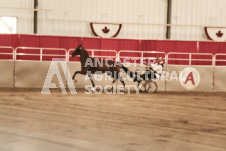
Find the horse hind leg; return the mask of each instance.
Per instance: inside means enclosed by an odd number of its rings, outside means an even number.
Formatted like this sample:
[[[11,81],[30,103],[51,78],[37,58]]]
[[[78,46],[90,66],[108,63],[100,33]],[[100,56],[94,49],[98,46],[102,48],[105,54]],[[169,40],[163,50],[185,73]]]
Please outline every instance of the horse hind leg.
[[[113,85],[112,86],[112,91],[114,88],[113,87],[114,84],[117,80],[117,78],[114,78],[114,80],[112,82]]]
[[[120,70],[117,72],[115,72],[117,79],[119,79],[125,88],[125,83],[123,79],[120,74]]]
[[[125,83],[121,76],[119,76],[119,79],[125,88]]]
[[[125,90],[125,83],[121,76],[119,75],[119,71],[118,73],[115,73],[113,82],[112,83],[114,84],[116,80],[117,82],[117,79],[119,79],[123,85],[124,87],[124,92]],[[112,89],[113,91],[113,87],[112,85]]]
[[[124,87],[124,91],[123,89],[124,93],[126,90],[125,83],[121,76],[119,76],[119,80],[120,80]]]
[[[90,72],[88,75],[92,83],[92,91],[96,90],[95,89],[95,85],[93,80],[92,75]]]
[[[112,82],[113,85],[112,84],[112,89],[113,91],[113,86],[115,82],[117,81],[118,77],[116,72],[114,70],[114,74],[111,75],[114,80]]]

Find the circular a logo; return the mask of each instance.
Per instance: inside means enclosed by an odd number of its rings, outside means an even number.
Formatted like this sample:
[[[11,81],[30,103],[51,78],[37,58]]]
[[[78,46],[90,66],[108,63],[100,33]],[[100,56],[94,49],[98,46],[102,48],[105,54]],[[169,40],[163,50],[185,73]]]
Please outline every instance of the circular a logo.
[[[190,67],[188,67],[183,70],[182,71],[180,75],[180,82],[183,87],[188,90],[191,90],[195,88],[199,85],[200,81],[200,75],[198,71],[194,68]]]

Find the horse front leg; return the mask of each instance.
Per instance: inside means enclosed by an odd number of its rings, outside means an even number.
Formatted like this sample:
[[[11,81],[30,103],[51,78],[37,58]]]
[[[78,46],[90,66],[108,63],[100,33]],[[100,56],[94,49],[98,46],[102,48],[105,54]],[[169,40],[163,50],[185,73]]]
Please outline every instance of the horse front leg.
[[[80,71],[76,71],[73,76],[72,78],[74,81],[76,74],[81,73],[79,74],[83,73]]]

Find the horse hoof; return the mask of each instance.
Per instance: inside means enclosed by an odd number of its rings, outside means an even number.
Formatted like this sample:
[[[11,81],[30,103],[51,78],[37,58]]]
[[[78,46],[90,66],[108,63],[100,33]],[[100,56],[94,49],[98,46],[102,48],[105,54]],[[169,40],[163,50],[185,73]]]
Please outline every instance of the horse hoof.
[[[125,87],[122,89],[122,92],[126,92],[127,91]]]
[[[74,82],[77,83],[77,79],[75,77]]]
[[[95,89],[93,86],[91,89],[94,93]]]

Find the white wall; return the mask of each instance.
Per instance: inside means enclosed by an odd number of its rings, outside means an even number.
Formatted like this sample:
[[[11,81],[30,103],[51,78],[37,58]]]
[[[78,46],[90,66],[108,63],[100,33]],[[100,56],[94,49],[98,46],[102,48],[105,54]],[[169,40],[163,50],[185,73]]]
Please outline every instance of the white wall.
[[[44,12],[39,16],[39,20],[43,22],[39,25],[39,32],[42,34],[52,34],[84,36],[92,36],[91,30],[88,22],[96,22],[129,23],[136,23],[140,24],[143,23],[166,24],[166,14],[167,0],[64,0],[39,0],[39,8],[46,9],[51,9],[53,12],[49,12],[47,16]],[[165,38],[165,26],[148,26],[133,24],[123,24],[122,29],[118,37],[121,38]],[[81,23],[75,22],[79,20],[86,21],[86,23]]]
[[[17,31],[18,33],[29,34],[33,33],[33,19],[34,15],[33,14],[33,10],[30,10],[34,7],[34,3],[33,0],[0,0],[0,16],[6,16],[13,17],[17,17]],[[25,9],[17,9],[19,8],[27,8]]]
[[[172,20],[171,24],[193,25],[195,26],[200,25],[200,27],[188,27],[184,26],[178,27],[172,27],[171,36],[172,39],[194,40],[207,40],[207,38],[204,31],[204,26],[222,26],[226,27],[226,0],[173,0],[172,9]]]
[[[89,22],[104,22],[123,23],[122,29],[117,38],[132,38],[155,39],[165,39],[166,35],[166,26],[154,25],[141,25],[144,24],[166,24],[167,13],[167,0],[39,0],[38,25],[38,34],[76,36],[94,36],[91,31],[89,24]],[[194,25],[203,26],[207,25],[212,26],[226,26],[226,0],[172,0],[172,17],[171,24]],[[3,8],[6,7],[28,8],[33,9],[34,0],[0,0],[0,16],[9,16],[18,17],[18,33],[33,34],[33,10]],[[206,40],[206,38],[203,27],[173,26],[171,32],[171,39],[184,40]],[[83,22],[77,22],[79,21],[85,21]]]

